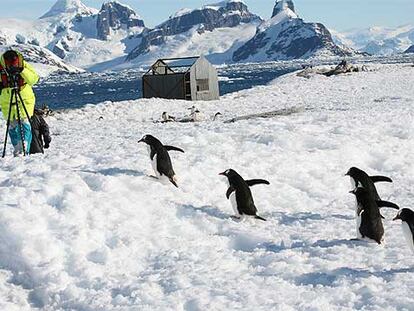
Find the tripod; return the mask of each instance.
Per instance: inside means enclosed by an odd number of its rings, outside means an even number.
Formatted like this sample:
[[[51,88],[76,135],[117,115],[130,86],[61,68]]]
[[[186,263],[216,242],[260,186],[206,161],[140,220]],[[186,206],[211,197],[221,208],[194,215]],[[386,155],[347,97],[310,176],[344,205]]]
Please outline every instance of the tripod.
[[[27,109],[21,96],[20,91],[18,75],[9,75],[9,81],[11,85],[11,94],[9,106],[8,116],[4,143],[3,150],[2,158],[4,158],[6,151],[7,141],[10,125],[11,114],[12,110],[12,106],[16,106],[17,118],[23,152],[24,157],[29,153],[27,153],[24,139],[24,135],[20,110],[19,104],[19,100],[23,108],[25,115],[29,122],[31,128],[33,128],[31,119],[28,113]],[[38,140],[38,137],[31,137],[35,139]],[[44,153],[43,148],[41,153]]]

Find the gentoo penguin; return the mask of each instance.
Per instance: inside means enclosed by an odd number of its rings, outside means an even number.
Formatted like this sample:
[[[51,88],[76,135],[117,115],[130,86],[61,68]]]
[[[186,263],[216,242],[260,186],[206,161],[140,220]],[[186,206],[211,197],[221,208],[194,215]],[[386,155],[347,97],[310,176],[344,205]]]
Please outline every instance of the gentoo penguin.
[[[176,120],[176,118],[172,116],[170,116],[167,112],[163,112],[162,115],[162,121],[160,122],[164,123],[177,121]]]
[[[190,112],[190,118],[192,122],[197,122],[202,121],[203,117],[201,112],[194,106],[193,106],[187,109],[191,110]]]
[[[226,193],[226,197],[230,200],[235,213],[235,218],[239,219],[244,215],[254,216],[256,218],[265,221],[267,220],[257,215],[257,209],[254,203],[251,191],[249,187],[258,184],[270,184],[268,181],[260,179],[244,180],[237,172],[232,169],[225,170],[227,171],[218,174],[227,177],[229,187]]]
[[[217,112],[213,117],[212,121],[214,121],[218,120],[220,116],[221,116],[223,115],[219,112]]]
[[[355,167],[351,167],[346,174],[346,176],[350,176],[350,178],[352,189],[356,189],[358,187],[363,187],[369,191],[373,194],[376,200],[380,200],[377,190],[374,184],[374,183],[379,182],[393,182],[391,181],[393,180],[388,177],[382,176],[370,176],[365,172],[362,170]]]
[[[365,188],[361,187],[357,187],[357,188],[349,192],[356,196],[357,204],[357,216],[360,216],[361,221],[358,230],[359,235],[358,236],[359,239],[367,238],[371,239],[375,241],[379,244],[381,244],[383,238],[384,232],[382,221],[382,217],[380,213],[380,207],[391,207],[396,209],[400,209],[397,205],[390,202],[387,202],[375,200],[375,196],[371,192]]]
[[[383,176],[369,176],[367,173],[360,169],[355,167],[351,167],[345,175],[350,177],[351,184],[352,190],[356,190],[356,188],[361,187],[365,188],[368,191],[373,195],[375,200],[381,200],[374,183],[379,182],[393,182],[390,178]],[[361,239],[362,237],[360,233],[359,228],[361,224],[361,218],[357,211],[358,207],[357,201],[355,206],[356,223],[356,227],[357,239]]]
[[[175,186],[178,187],[175,174],[170,157],[168,153],[169,150],[184,152],[182,149],[175,147],[162,144],[158,139],[151,135],[146,135],[141,139],[137,143],[143,142],[147,144],[149,154],[153,169],[154,169],[155,175],[156,178],[167,177],[170,182]]]
[[[410,249],[414,252],[414,212],[408,208],[404,208],[400,211],[399,211],[397,215],[393,220],[398,220],[398,219],[402,220],[402,223],[403,233],[408,244]]]

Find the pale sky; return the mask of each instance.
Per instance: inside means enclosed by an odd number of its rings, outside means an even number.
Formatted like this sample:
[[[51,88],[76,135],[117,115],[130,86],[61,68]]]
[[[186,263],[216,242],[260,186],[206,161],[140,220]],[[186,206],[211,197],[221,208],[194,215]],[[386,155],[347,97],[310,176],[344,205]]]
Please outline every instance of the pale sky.
[[[381,26],[394,27],[407,24],[414,24],[414,0],[294,0],[297,13],[307,21],[320,22],[324,24],[329,28],[342,31],[357,28],[364,28],[372,26]],[[182,8],[197,8],[203,5],[218,2],[218,0],[120,0],[118,1],[129,5],[141,16],[148,27],[152,27],[164,21],[175,12]],[[57,0],[0,0],[2,8],[0,14],[3,18],[8,17],[30,19],[35,19],[43,15]],[[251,11],[265,18],[270,18],[275,0],[244,0]],[[99,9],[104,0],[82,0],[88,6]]]

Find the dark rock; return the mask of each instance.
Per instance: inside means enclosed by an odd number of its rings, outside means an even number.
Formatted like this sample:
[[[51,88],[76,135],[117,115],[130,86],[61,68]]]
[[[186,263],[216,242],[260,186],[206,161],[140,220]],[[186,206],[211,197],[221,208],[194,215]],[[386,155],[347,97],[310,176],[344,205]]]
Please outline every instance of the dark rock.
[[[131,60],[141,55],[148,53],[151,46],[159,46],[165,43],[166,37],[184,33],[195,27],[199,33],[203,33],[207,31],[212,31],[217,28],[230,27],[235,27],[243,23],[260,22],[261,18],[249,11],[247,6],[243,3],[238,1],[230,1],[220,4],[223,6],[207,5],[201,9],[197,9],[177,16],[173,16],[153,30],[145,31],[142,35],[142,42],[128,55],[127,60]]]
[[[414,53],[414,45],[412,45],[412,46],[408,48],[405,52],[406,53]]]
[[[293,0],[276,0],[276,2],[273,10],[272,17],[276,16],[278,14],[284,10],[285,8],[286,7],[295,12],[294,3],[293,5]]]
[[[294,10],[293,1],[277,1],[274,11],[277,14],[272,18],[282,18],[279,23],[272,24],[270,20],[269,26],[263,25],[259,27],[255,36],[233,53],[233,61],[238,62],[249,60],[254,61],[279,60],[286,60],[310,57],[321,50],[328,51],[331,55],[344,56],[349,56],[354,55],[354,51],[350,49],[340,47],[334,43],[331,35],[327,28],[322,24],[318,23],[307,23],[293,14],[286,11],[282,13],[279,9],[285,10],[292,7]],[[274,17],[281,13],[286,15],[280,15],[279,17]]]
[[[98,13],[97,26],[97,30],[98,38],[102,40],[107,40],[112,30],[117,30],[123,27],[127,29],[134,27],[145,27],[143,20],[138,17],[134,10],[117,2],[107,2],[102,5],[101,11]]]

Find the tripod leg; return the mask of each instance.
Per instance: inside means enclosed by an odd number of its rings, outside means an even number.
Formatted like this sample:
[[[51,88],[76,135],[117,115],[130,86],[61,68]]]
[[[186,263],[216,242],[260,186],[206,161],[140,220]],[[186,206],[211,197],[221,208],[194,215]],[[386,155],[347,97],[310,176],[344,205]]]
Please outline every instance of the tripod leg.
[[[16,96],[15,94],[16,102],[16,107],[18,122],[19,129],[20,135],[23,151],[23,155],[26,156],[26,150],[24,140],[24,134],[22,122],[20,114],[20,111],[18,103],[18,99],[17,90],[16,91]]]
[[[11,114],[13,99],[14,94],[12,89],[12,95],[10,99],[8,115],[6,130],[5,138],[4,142],[2,158],[6,157],[5,156],[7,143],[7,139],[9,134],[10,122]]]
[[[32,139],[36,139],[36,143],[40,146],[42,154],[44,153],[43,145],[40,143],[39,138],[35,135],[33,135],[34,134],[33,129],[33,124],[26,107],[19,91],[18,90],[17,94],[24,110],[26,116],[29,122],[31,129],[32,132]]]

